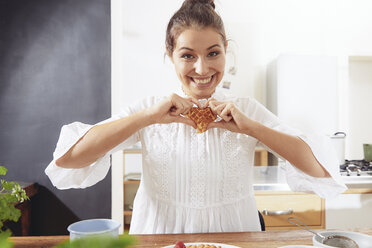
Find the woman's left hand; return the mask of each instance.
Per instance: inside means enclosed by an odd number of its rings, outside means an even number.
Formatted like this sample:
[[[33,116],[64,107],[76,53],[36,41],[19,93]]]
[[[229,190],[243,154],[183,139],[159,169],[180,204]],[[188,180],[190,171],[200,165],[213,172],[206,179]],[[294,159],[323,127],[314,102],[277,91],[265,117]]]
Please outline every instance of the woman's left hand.
[[[207,106],[211,108],[213,112],[222,118],[222,120],[215,122],[210,122],[206,129],[215,128],[223,128],[233,132],[248,134],[250,129],[256,122],[249,118],[235,106],[235,104],[231,102],[224,102],[218,101],[212,98],[207,102]]]

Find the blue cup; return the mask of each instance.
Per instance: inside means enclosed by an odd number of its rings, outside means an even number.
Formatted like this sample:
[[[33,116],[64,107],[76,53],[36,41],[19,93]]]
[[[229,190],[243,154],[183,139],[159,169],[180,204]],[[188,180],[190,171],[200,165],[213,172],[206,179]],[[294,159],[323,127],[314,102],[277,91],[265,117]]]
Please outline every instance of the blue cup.
[[[77,222],[76,222],[68,226],[67,230],[69,231],[70,235],[70,241],[71,241],[75,239],[84,237],[89,236],[107,236],[118,237],[119,233],[119,228],[121,224],[119,222],[109,219],[87,219],[89,220],[85,220]]]

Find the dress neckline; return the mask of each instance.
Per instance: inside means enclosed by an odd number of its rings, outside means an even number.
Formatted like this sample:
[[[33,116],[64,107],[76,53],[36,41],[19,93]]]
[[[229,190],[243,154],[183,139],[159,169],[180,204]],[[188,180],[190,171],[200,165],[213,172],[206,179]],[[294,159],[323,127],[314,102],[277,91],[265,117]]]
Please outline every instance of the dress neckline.
[[[212,98],[216,99],[217,100],[223,100],[224,98],[224,94],[221,89],[220,89],[217,87],[214,92],[209,98],[199,99],[199,101],[205,101],[205,102]],[[180,96],[184,97],[188,97],[188,95],[181,89],[183,88],[179,88],[175,93],[179,95]]]

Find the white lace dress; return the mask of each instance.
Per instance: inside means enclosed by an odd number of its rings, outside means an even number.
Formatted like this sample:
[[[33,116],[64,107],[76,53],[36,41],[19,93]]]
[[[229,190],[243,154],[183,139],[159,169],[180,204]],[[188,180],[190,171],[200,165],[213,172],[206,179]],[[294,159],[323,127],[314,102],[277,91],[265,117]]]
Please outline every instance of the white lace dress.
[[[93,126],[76,122],[63,127],[54,155],[54,159],[48,166],[45,171],[54,185],[60,189],[88,187],[105,178],[110,166],[110,154],[116,151],[132,145],[140,141],[142,145],[143,155],[142,179],[135,199],[130,234],[229,232],[256,231],[261,230],[253,190],[253,173],[254,151],[259,142],[255,138],[221,129],[212,129],[198,135],[192,127],[179,123],[151,125],[139,131],[90,166],[80,169],[66,169],[56,166],[55,160],[59,158]],[[299,191],[314,192],[322,197],[331,197],[343,192],[346,188],[341,180],[337,160],[332,149],[326,139],[316,139],[315,141],[299,132],[286,126],[274,115],[254,99],[248,98],[232,98],[218,91],[212,96],[219,100],[233,101],[247,116],[262,123],[271,128],[298,136],[306,142],[311,148],[318,161],[329,171],[333,178],[314,178],[303,173],[288,163],[286,167],[287,181],[292,190]],[[151,97],[137,103],[119,115],[103,122],[114,120],[132,114],[152,105],[162,99],[161,97]]]

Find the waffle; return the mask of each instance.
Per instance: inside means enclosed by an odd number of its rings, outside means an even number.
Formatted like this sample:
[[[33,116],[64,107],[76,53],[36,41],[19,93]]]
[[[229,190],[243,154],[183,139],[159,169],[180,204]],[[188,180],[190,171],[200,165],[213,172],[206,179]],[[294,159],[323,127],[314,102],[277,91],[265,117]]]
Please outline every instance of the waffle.
[[[195,122],[197,126],[197,133],[202,133],[206,131],[207,129],[207,125],[217,119],[217,115],[215,115],[212,111],[210,107],[203,108],[193,107],[192,107],[188,113],[185,115],[189,118]]]
[[[218,246],[211,244],[191,244],[186,246],[182,241],[179,241],[175,244],[177,245],[173,248],[222,248],[222,247],[218,245]]]

